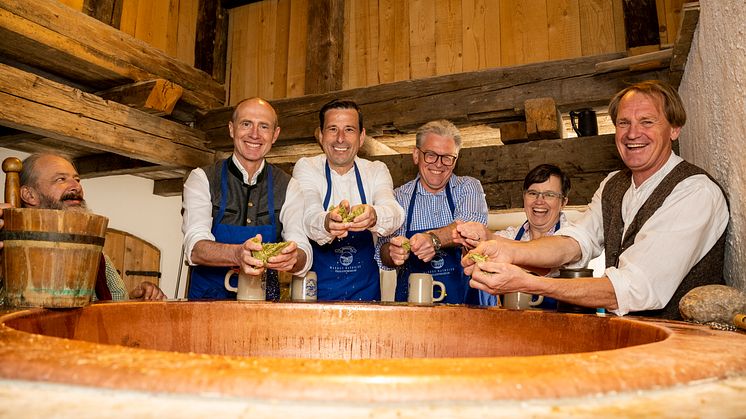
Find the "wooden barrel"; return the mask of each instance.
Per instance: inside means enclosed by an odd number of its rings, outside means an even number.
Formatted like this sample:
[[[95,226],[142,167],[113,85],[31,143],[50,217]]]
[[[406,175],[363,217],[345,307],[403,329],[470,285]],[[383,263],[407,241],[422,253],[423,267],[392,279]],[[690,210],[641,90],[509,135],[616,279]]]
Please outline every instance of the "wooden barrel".
[[[4,242],[4,260],[3,275],[5,284],[7,304],[20,307],[36,306],[61,308],[68,307],[80,307],[89,304],[94,291],[95,282],[104,243],[108,219],[103,216],[75,211],[24,208],[20,209],[4,209],[3,214],[5,226],[0,236]]]

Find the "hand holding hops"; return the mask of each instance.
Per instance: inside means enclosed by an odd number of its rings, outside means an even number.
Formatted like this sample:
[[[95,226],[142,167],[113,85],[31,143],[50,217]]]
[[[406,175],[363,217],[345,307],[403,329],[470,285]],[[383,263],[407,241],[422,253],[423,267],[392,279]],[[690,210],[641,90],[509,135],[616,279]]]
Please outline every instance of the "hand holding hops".
[[[341,205],[335,206],[331,206],[328,211],[338,210],[338,212],[342,218],[342,222],[346,223],[349,222],[353,222],[353,220],[364,212],[364,206],[359,206],[352,211],[348,211],[347,207]]]
[[[256,251],[252,251],[252,256],[262,261],[265,266],[266,266],[268,259],[279,254],[284,248],[290,244],[290,242],[280,242],[276,243],[261,243],[263,249]],[[256,238],[250,239],[256,243],[260,243]]]

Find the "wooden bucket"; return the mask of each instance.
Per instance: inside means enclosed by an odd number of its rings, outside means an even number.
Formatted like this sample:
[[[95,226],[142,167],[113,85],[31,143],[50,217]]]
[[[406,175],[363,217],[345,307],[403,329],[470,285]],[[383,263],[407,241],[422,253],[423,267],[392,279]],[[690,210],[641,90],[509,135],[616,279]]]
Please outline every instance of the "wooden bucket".
[[[20,307],[38,306],[59,308],[84,306],[90,303],[93,293],[108,222],[107,218],[99,215],[74,211],[23,208],[2,210],[5,226],[0,236],[4,242],[4,260],[3,275],[5,284],[7,304]]]

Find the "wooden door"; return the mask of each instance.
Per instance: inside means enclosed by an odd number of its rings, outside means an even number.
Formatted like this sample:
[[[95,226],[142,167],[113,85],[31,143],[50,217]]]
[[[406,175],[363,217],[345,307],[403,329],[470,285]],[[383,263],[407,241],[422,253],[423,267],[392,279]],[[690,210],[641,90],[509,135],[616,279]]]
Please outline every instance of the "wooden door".
[[[107,229],[104,252],[111,260],[123,279],[128,292],[137,287],[141,282],[146,281],[159,285],[160,277],[160,250],[152,244],[131,234],[114,229]]]

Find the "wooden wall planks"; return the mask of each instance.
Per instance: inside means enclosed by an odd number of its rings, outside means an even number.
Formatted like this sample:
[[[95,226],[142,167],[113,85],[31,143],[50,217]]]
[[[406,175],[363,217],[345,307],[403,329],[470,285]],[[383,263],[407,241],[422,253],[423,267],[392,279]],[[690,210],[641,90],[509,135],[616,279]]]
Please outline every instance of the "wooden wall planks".
[[[345,5],[343,72],[342,86],[346,89],[466,71],[623,51],[625,47],[622,0],[346,0]],[[237,55],[260,57],[267,67],[256,68],[254,76],[244,75],[230,79],[231,105],[245,96],[259,94],[271,99],[304,95],[305,49],[307,26],[308,0],[265,0],[259,3],[231,9],[231,39],[232,73],[248,71],[246,59],[236,59]],[[661,43],[672,43],[675,38],[683,0],[657,0],[661,33]],[[261,38],[262,51],[272,38],[264,27],[269,22],[274,22],[274,48],[265,56],[249,38]],[[260,22],[260,30],[245,30]],[[253,13],[264,13],[259,21]]]

